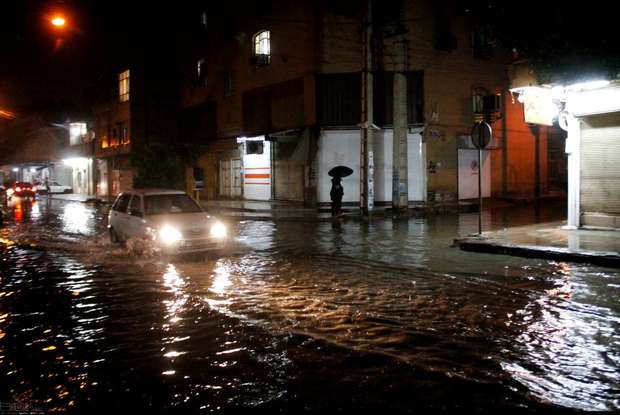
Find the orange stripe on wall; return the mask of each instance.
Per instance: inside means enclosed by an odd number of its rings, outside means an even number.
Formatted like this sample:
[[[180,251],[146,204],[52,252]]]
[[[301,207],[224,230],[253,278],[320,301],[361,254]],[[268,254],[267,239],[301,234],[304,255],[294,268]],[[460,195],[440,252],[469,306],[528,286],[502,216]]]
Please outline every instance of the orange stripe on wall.
[[[260,174],[256,173],[258,174],[245,174],[244,176],[246,179],[251,178],[270,178],[271,175],[269,174]]]

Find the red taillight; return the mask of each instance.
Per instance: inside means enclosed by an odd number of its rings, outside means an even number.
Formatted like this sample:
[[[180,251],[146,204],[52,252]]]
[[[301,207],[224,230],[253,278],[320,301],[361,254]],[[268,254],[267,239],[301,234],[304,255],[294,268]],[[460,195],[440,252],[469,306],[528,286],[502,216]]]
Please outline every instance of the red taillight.
[[[22,191],[21,186],[20,188],[19,186],[15,188],[15,192],[21,192]]]

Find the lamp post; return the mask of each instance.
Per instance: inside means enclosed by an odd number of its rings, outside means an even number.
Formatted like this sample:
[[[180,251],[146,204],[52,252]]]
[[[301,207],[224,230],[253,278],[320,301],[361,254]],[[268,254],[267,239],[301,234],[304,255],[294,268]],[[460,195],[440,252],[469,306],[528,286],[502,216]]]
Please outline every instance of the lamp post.
[[[55,44],[54,46],[55,50],[59,50],[63,46],[66,36],[70,33],[66,33],[71,29],[71,25],[69,23],[69,19],[65,13],[60,12],[56,12],[46,16],[47,25],[48,24],[51,30],[55,33]]]

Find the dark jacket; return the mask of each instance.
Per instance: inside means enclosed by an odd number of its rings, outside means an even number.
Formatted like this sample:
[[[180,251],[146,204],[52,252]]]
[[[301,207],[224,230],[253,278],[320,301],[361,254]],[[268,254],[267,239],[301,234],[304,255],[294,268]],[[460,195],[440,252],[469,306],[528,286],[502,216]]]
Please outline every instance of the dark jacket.
[[[332,186],[330,192],[330,196],[332,200],[341,200],[343,196],[344,192],[341,182],[341,178],[333,178],[332,181]]]

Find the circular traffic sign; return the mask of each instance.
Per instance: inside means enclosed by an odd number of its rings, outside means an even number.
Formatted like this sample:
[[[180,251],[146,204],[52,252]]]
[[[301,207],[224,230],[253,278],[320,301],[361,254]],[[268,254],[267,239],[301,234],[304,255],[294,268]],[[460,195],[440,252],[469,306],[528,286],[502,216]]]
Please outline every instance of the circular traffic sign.
[[[482,122],[475,123],[473,127],[471,132],[471,136],[472,142],[477,149],[483,149],[487,147],[491,140],[492,136],[492,131],[491,127],[487,122],[481,121]]]

